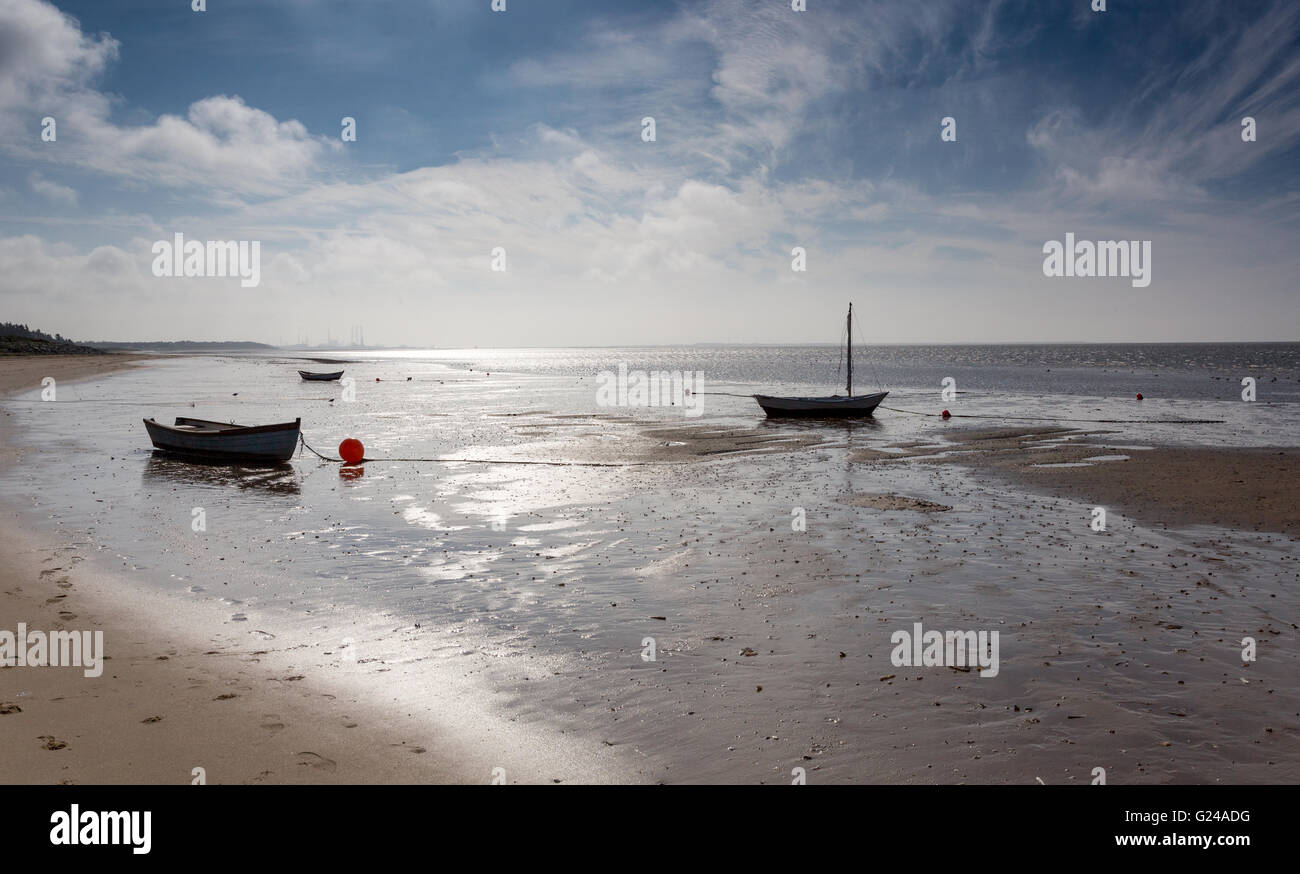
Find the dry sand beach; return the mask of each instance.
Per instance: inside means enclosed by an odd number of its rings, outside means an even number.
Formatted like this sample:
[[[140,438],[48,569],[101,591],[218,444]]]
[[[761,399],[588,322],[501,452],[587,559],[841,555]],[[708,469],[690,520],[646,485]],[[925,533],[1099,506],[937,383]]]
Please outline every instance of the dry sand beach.
[[[511,548],[465,553],[434,566],[464,582],[520,558],[513,577],[494,571],[514,633],[470,644],[464,619],[412,620],[395,607],[359,620],[318,606],[296,620],[265,605],[235,600],[233,609],[152,589],[51,512],[58,504],[7,493],[1,540],[0,628],[102,628],[109,657],[102,679],[86,680],[78,669],[0,670],[0,734],[11,754],[0,759],[0,781],[189,783],[193,766],[220,783],[375,782],[486,782],[502,767],[508,782],[788,782],[790,765],[801,763],[825,782],[1087,782],[1089,762],[1105,761],[1116,782],[1254,782],[1300,780],[1294,675],[1297,492],[1291,449],[1128,448],[1122,433],[1053,428],[935,428],[935,439],[859,449],[835,429],[786,432],[708,423],[646,427],[640,420],[557,415],[538,409],[519,422],[520,443],[492,448],[490,456],[534,461],[563,456],[578,463],[642,465],[610,469],[528,467],[507,479],[472,467],[458,476],[470,492],[560,492],[602,509],[567,541],[547,539],[564,514],[518,528]],[[1002,627],[1008,641],[1003,686],[965,673],[913,674],[889,665],[888,634],[924,613],[926,622]],[[1118,552],[1052,522],[1056,501],[1097,504],[1172,536],[1144,535]],[[768,502],[789,520],[790,489],[809,459],[831,460],[825,477],[804,484],[827,521],[813,542],[756,520]],[[32,387],[43,377],[98,380],[131,360],[86,361],[73,358],[0,363],[6,393]],[[1249,631],[1282,656],[1243,666],[1236,641]],[[456,516],[430,521],[412,505],[401,523],[460,536]],[[368,465],[369,488],[408,489],[394,467]],[[316,572],[284,565],[269,580],[292,588]],[[662,647],[658,665],[641,663],[636,650],[647,633]],[[1110,454],[1128,458],[1084,467],[1038,467]],[[539,620],[559,650],[532,655]],[[22,458],[6,409],[5,458]],[[338,645],[343,633],[364,656],[349,662]],[[259,575],[264,562],[247,557],[235,573]],[[140,457],[116,461],[139,478]],[[307,556],[301,539],[280,555]]]

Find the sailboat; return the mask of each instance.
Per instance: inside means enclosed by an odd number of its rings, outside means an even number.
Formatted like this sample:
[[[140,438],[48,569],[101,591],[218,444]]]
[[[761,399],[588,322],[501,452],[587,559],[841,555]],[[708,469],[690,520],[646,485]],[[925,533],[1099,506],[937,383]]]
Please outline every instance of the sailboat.
[[[755,399],[769,418],[795,417],[814,418],[859,418],[872,416],[873,412],[890,392],[886,391],[872,394],[854,396],[852,383],[853,371],[852,344],[852,305],[850,302],[847,319],[847,373],[846,396],[835,395],[828,397],[779,397],[755,394]]]

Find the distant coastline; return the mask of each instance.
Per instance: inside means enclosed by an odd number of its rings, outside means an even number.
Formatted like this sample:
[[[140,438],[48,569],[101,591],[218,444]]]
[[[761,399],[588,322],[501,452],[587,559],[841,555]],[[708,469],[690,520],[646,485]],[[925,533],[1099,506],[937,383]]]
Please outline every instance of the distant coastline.
[[[38,338],[8,335],[0,337],[0,355],[9,356],[53,355],[98,355],[109,354],[106,350],[73,343],[66,341],[50,340]]]
[[[275,351],[279,348],[268,344],[249,341],[147,341],[141,342],[91,341],[88,346],[100,351],[187,352]]]

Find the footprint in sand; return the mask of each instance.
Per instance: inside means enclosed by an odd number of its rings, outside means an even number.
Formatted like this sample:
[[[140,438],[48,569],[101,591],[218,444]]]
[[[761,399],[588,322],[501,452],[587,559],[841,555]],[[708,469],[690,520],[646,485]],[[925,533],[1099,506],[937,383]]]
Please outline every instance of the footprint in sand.
[[[389,745],[393,747],[404,748],[415,754],[422,754],[428,751],[424,747],[416,745],[408,746],[406,742],[399,743],[394,743]]]
[[[61,600],[66,598],[68,596],[65,594],[61,594],[45,600],[45,604],[47,605],[56,603]]]
[[[62,589],[69,589],[73,588],[73,584],[70,581],[68,577],[64,577],[56,582],[56,586]]]
[[[63,621],[69,621],[73,620],[77,618],[77,614],[67,611],[60,611],[58,615],[59,619]]]
[[[285,728],[285,724],[279,721],[279,717],[275,715],[264,715],[263,720],[260,727],[272,733],[277,733]]]
[[[337,762],[310,751],[297,753],[299,765],[309,767],[331,773],[335,772],[337,768]]]
[[[229,700],[238,697],[237,693],[223,693],[212,700],[216,701],[220,701]]]
[[[50,751],[54,751],[63,749],[67,747],[67,743],[57,739],[49,735],[43,735],[38,737],[38,739],[44,741],[43,748]]]
[[[0,703],[0,715],[5,715],[22,712],[22,708],[15,704],[5,702],[7,703]]]
[[[151,724],[161,722],[163,718],[162,716],[152,716],[142,720],[142,723],[147,724]]]

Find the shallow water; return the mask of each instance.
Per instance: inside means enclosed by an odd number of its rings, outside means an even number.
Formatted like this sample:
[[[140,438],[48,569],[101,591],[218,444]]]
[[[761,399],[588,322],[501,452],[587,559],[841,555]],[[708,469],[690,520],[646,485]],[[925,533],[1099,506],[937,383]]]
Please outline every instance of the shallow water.
[[[849,452],[904,442],[934,443],[955,426],[1017,424],[988,418],[950,421],[882,410],[875,420],[849,424],[767,423],[751,399],[711,394],[698,419],[675,408],[603,408],[595,405],[595,372],[608,367],[703,370],[709,392],[826,391],[805,377],[821,348],[782,371],[778,348],[387,353],[346,365],[357,399],[345,402],[340,385],[299,382],[300,361],[273,357],[179,358],[90,383],[61,386],[55,404],[31,393],[6,404],[32,451],[3,473],[3,490],[145,583],[214,603],[228,620],[329,648],[379,626],[411,632],[366,641],[375,663],[462,664],[512,717],[550,723],[637,749],[655,780],[783,781],[800,765],[824,780],[1065,782],[1102,763],[1133,780],[1195,780],[1200,773],[1232,773],[1242,780],[1296,778],[1297,592],[1296,547],[1284,538],[1207,530],[1153,534],[1113,513],[1107,533],[1091,532],[1088,506],[1024,495],[950,464],[851,464]],[[1292,444],[1300,404],[1258,401],[1248,405],[1203,371],[1166,367],[1156,379],[1175,396],[1133,402],[1128,371],[1050,378],[1061,393],[1041,394],[1044,361],[1060,363],[1056,347],[1011,347],[1000,362],[928,365],[969,393],[943,402],[938,379],[918,379],[885,402],[903,408],[1016,417],[1225,419],[1226,425],[1108,424],[1088,443],[1139,450],[1155,441],[1234,446]],[[305,439],[328,455],[346,435],[362,439],[373,462],[347,469],[306,456],[274,470],[196,466],[152,455],[140,418],[180,415],[257,424],[302,416]],[[402,457],[654,462],[654,447],[691,441],[646,431],[651,425],[756,428],[762,436],[819,438],[814,448],[618,468],[381,460]],[[890,633],[918,621],[937,629],[1001,628],[1004,652],[999,677],[892,666]],[[941,512],[877,511],[844,499],[862,493],[897,493],[951,507]],[[1234,347],[1217,368],[1226,372],[1257,355],[1259,371],[1292,377],[1295,355]],[[1257,633],[1269,657],[1243,670],[1236,640]],[[1146,359],[1089,347],[1086,354],[1107,366],[1158,366]],[[1276,734],[1257,739],[1260,716],[1277,719]],[[751,365],[771,382],[739,382]],[[1206,351],[1180,358],[1200,369]],[[657,658],[641,658],[650,637]]]

